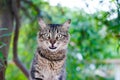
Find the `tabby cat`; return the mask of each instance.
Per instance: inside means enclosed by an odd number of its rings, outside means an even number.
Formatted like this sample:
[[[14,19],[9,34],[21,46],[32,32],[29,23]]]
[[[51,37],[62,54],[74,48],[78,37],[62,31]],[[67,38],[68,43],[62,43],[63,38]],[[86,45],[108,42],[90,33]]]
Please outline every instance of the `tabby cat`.
[[[30,80],[66,80],[65,77],[66,74],[64,73],[66,72],[65,69],[66,55],[67,47],[69,40],[70,36],[68,32],[68,31],[70,24],[71,20],[70,19],[64,23],[62,24],[47,24],[40,18],[38,21],[38,22],[40,26],[40,31],[38,33],[37,38],[38,46],[32,63],[30,73]]]

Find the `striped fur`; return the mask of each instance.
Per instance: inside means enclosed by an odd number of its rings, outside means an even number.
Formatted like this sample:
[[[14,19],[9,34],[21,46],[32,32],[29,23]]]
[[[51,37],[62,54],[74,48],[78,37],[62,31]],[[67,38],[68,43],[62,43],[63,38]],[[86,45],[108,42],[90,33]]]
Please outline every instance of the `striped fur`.
[[[66,54],[68,42],[69,42],[69,37],[70,37],[68,33],[68,29],[67,31],[66,28],[63,28],[67,25],[61,24],[45,24],[43,20],[40,20],[39,23],[41,27],[40,31],[38,32],[37,39],[38,43],[38,47],[35,54],[31,67],[30,74],[30,79],[28,80],[65,80],[65,74],[66,76],[65,71],[66,73],[65,68]]]

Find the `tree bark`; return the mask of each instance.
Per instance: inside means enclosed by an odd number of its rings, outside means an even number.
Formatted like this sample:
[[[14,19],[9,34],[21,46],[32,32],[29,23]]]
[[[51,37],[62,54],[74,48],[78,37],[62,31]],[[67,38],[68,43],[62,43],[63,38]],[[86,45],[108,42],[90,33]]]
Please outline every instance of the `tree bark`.
[[[11,5],[11,0],[1,0],[0,3],[0,28],[5,28],[8,30],[0,30],[0,34],[1,38],[0,36],[0,42],[4,43],[7,45],[0,48],[0,55],[2,53],[4,58],[0,60],[0,62],[2,65],[0,68],[0,80],[5,80],[5,72],[7,64],[7,60],[9,47],[10,42],[11,38],[11,34],[13,29],[13,15],[11,10],[11,6],[10,3]],[[1,36],[5,34],[6,34],[8,35],[5,36]]]
[[[18,1],[14,0],[12,0],[12,10],[14,15],[15,23],[15,27],[13,41],[13,60],[17,67],[24,73],[27,78],[29,78],[29,72],[20,60],[19,61],[18,54],[18,49],[17,51],[18,43],[19,34],[20,22],[19,11],[19,7],[21,7],[17,5],[17,1],[19,3]]]

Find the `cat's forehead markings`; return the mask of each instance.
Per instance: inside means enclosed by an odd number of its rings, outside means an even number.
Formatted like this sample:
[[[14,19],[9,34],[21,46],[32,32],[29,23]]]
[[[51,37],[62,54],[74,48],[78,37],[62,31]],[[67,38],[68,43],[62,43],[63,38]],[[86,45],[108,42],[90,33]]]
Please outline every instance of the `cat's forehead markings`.
[[[62,24],[48,24],[48,26],[49,28],[47,29],[51,29],[49,30],[53,32],[53,33],[57,31],[61,25]]]
[[[47,24],[52,27],[61,26],[61,24]]]

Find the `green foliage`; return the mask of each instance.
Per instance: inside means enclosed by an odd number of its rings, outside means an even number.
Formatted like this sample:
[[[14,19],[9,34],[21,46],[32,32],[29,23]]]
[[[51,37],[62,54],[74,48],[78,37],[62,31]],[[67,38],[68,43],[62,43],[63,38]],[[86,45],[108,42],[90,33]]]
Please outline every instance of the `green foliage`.
[[[0,49],[6,46],[6,43],[0,41]],[[0,52],[0,60],[2,60],[3,62],[4,57],[1,51]],[[0,35],[0,38],[5,37],[11,35],[9,34],[11,33],[7,34]],[[7,30],[9,29],[6,28],[0,28],[0,31]]]
[[[4,57],[1,51],[0,52],[0,60],[4,59]]]
[[[116,19],[110,19],[112,20],[107,19],[112,15],[109,13],[114,13],[117,11],[113,12],[109,11],[111,12],[100,11],[93,14],[88,14],[82,10],[71,10],[65,7],[61,7],[60,5],[54,7],[49,5],[49,3],[39,0],[32,0],[32,2],[36,5],[40,7],[41,11],[40,15],[44,18],[47,23],[62,23],[66,21],[68,19],[72,19],[71,27],[69,30],[71,37],[70,43],[68,49],[68,56],[66,65],[67,71],[67,80],[112,80],[114,79],[114,75],[109,74],[109,70],[113,72],[113,70],[115,66],[111,64],[105,64],[101,62],[101,60],[110,59],[120,58],[120,55],[117,49],[120,37],[116,37],[116,35],[119,35],[120,31],[120,23],[115,23],[119,21],[116,17]],[[37,32],[39,29],[38,23],[36,18],[37,14],[33,8],[29,8],[29,6],[24,4],[24,5],[28,10],[33,20],[29,19],[25,16],[23,12],[21,12],[22,18],[22,26],[20,29],[19,42],[18,51],[20,60],[26,65],[28,69],[29,69],[31,62],[32,59],[34,55],[37,44],[36,38]],[[20,71],[11,60],[12,60],[12,53],[11,55],[12,44],[10,50],[8,66],[6,74],[6,79],[9,80],[17,80],[15,79],[22,80],[26,80],[25,76]],[[101,76],[101,75],[97,73],[99,71],[103,71],[108,76]]]
[[[0,72],[1,70],[4,66],[4,57],[1,51],[0,52]]]

